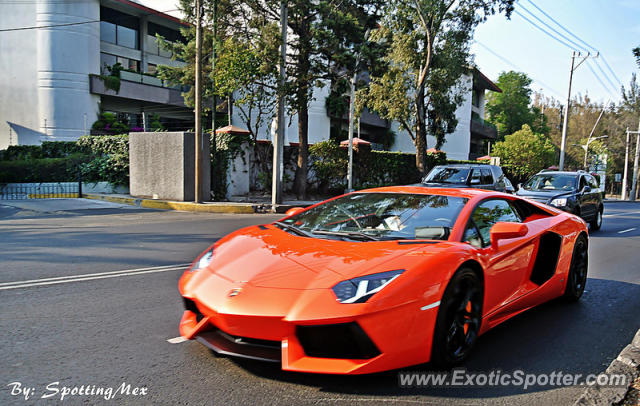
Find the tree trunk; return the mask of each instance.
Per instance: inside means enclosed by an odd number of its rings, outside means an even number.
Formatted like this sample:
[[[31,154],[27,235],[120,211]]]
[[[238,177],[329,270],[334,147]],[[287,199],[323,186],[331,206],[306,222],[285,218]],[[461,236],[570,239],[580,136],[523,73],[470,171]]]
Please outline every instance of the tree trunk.
[[[297,163],[295,178],[295,185],[294,187],[297,198],[303,200],[307,198],[307,190],[308,154],[308,109],[305,102],[305,107],[300,109],[298,113],[298,129],[299,141]]]
[[[414,142],[416,149],[416,166],[422,177],[426,175],[426,160],[427,138],[424,99],[424,87],[421,87],[418,91],[416,99],[416,121],[415,142]]]

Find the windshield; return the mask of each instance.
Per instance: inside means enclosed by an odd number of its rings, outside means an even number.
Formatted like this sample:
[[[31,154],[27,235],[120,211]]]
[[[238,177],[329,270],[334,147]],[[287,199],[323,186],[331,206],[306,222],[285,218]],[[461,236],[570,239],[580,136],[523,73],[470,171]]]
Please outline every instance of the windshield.
[[[283,224],[323,238],[345,238],[361,240],[429,239],[446,240],[460,211],[468,200],[464,198],[435,195],[423,195],[392,193],[355,193],[328,202],[284,220]]]
[[[533,177],[523,185],[523,188],[527,190],[536,190],[543,191],[547,190],[560,191],[570,191],[576,189],[576,177],[572,175],[562,174],[538,174]]]
[[[466,184],[468,177],[470,169],[468,168],[449,167],[445,167],[435,166],[423,180],[423,183],[443,183]]]

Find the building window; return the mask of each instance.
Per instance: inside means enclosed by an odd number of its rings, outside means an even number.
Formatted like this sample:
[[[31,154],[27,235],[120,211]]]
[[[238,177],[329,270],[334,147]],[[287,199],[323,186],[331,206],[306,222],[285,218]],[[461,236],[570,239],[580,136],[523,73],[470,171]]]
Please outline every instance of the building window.
[[[111,43],[116,44],[116,25],[105,21],[100,21],[100,37],[101,41],[107,42]]]
[[[117,57],[114,55],[103,53],[101,53],[100,58],[101,73],[104,74],[109,74],[107,67],[110,67],[114,65],[117,61]]]
[[[163,49],[159,46],[156,35],[163,37],[166,41],[173,42],[185,42],[184,38],[180,32],[151,22],[148,22],[148,34],[146,40],[146,51],[151,54],[157,55],[169,58],[173,55],[171,52]]]
[[[101,24],[100,28],[101,30],[100,37],[102,41],[116,44],[121,46],[135,49],[139,49],[139,36],[138,31],[140,22],[138,18],[106,7],[101,7],[100,12]]]
[[[157,72],[157,65],[150,63],[148,63],[147,73],[155,75]]]
[[[105,53],[101,53],[101,74],[109,74],[109,70],[106,68],[112,66],[117,63],[120,63],[124,69],[140,72],[140,62],[136,60],[124,57],[109,54]]]

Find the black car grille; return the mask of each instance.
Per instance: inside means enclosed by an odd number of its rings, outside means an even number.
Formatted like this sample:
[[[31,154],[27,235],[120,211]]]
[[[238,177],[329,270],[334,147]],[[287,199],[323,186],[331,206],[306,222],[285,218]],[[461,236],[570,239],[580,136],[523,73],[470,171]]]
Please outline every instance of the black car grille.
[[[296,326],[296,335],[301,344],[306,355],[310,357],[347,359],[370,359],[380,354],[379,350],[359,325],[355,322],[338,324],[310,326]]]
[[[204,316],[199,310],[193,300],[183,297],[183,299],[184,305],[186,310],[193,312],[196,316],[196,319],[198,323]]]

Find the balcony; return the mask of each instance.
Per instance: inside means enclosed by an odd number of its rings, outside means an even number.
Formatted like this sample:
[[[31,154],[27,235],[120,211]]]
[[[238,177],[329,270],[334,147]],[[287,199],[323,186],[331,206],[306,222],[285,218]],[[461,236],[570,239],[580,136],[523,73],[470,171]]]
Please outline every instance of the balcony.
[[[478,135],[484,138],[497,139],[497,128],[492,123],[487,122],[480,118],[472,117],[471,122],[471,133]]]
[[[128,99],[154,103],[172,105],[182,107],[186,107],[181,93],[187,90],[187,87],[177,86],[171,86],[156,77],[127,71],[122,71],[120,74],[120,88],[117,93],[111,89],[107,89],[102,79],[97,75],[89,74],[90,84],[90,92],[93,94],[112,96]]]

